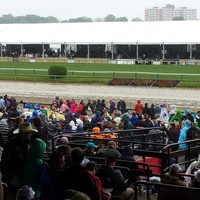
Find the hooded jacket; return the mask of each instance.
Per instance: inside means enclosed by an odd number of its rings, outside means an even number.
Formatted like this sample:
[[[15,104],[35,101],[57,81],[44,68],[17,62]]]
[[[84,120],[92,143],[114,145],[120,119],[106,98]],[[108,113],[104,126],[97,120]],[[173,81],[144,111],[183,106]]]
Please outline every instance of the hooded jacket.
[[[137,115],[142,114],[143,105],[140,100],[137,100],[137,103],[135,105],[135,110]]]
[[[133,129],[132,123],[130,122],[130,118],[127,114],[123,114],[122,117],[122,119],[124,122],[123,130],[126,130]],[[130,136],[132,132],[128,131],[127,132],[123,132],[122,131],[121,136]]]
[[[75,113],[76,107],[75,101],[72,99],[70,102],[70,111],[71,113]]]
[[[187,131],[190,127],[190,121],[189,120],[185,120],[184,122],[184,126],[181,130],[179,138],[179,142],[183,142],[186,141],[186,133]],[[182,149],[187,148],[187,145],[184,143],[180,144],[179,143],[179,148]]]
[[[179,125],[180,127],[182,125],[182,121],[183,115],[180,110],[176,110],[176,114],[174,115],[170,121],[170,122],[174,122],[175,119],[178,119]]]
[[[41,124],[46,128],[47,132],[47,141],[45,141],[47,145],[47,151],[51,151],[52,149],[52,138],[58,134],[58,133],[61,129],[62,128],[58,125],[60,124],[55,123],[55,124],[52,123],[47,121],[45,114],[41,113],[40,112],[39,116],[41,120]]]
[[[35,192],[35,196],[37,199],[40,195],[40,188],[37,183],[35,179],[35,174],[38,167],[43,163],[42,158],[43,155],[46,149],[46,144],[43,140],[39,139],[36,138],[32,143],[24,163],[23,183],[23,185],[27,185],[32,187]]]

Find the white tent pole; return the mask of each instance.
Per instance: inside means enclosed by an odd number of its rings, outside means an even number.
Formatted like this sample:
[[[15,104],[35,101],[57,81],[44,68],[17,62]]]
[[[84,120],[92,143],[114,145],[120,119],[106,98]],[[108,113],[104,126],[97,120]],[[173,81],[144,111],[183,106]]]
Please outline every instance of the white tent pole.
[[[192,60],[192,44],[190,44],[190,60]]]
[[[42,56],[44,59],[44,43],[42,43]]]
[[[23,44],[21,44],[21,57],[23,57]]]
[[[165,58],[165,46],[163,42],[163,61]]]
[[[139,56],[138,55],[138,43],[136,43],[136,57],[137,61]]]
[[[114,59],[113,44],[112,42],[111,44],[111,48],[112,60]]]
[[[2,57],[2,44],[0,42],[0,57]]]
[[[88,55],[87,57],[89,60],[90,56],[90,52],[89,43],[88,46]]]
[[[66,43],[64,43],[64,51],[65,59],[67,57],[66,52],[67,54],[66,50],[66,46],[67,48]]]

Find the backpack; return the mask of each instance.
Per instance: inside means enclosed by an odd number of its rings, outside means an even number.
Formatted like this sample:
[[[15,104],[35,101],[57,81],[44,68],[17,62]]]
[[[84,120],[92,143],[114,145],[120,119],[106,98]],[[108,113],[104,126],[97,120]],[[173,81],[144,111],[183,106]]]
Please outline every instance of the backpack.
[[[186,135],[186,140],[193,140],[199,138],[200,133],[198,129],[193,125],[187,130]]]

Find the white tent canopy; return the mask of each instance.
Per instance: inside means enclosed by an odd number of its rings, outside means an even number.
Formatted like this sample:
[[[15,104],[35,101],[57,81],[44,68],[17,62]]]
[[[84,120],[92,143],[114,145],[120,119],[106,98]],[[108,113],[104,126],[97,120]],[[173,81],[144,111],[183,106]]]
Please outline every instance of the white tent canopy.
[[[58,23],[36,24],[0,24],[0,44],[128,44],[137,45],[144,44],[142,45],[155,44],[200,44],[200,21],[169,21],[165,22],[101,22],[79,23]]]

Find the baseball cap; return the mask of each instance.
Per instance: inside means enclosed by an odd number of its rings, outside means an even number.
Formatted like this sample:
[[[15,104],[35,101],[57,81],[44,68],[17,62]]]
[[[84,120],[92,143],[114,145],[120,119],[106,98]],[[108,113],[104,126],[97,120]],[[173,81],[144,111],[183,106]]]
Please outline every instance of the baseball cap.
[[[86,144],[86,148],[97,148],[99,147],[92,142],[89,142]]]

